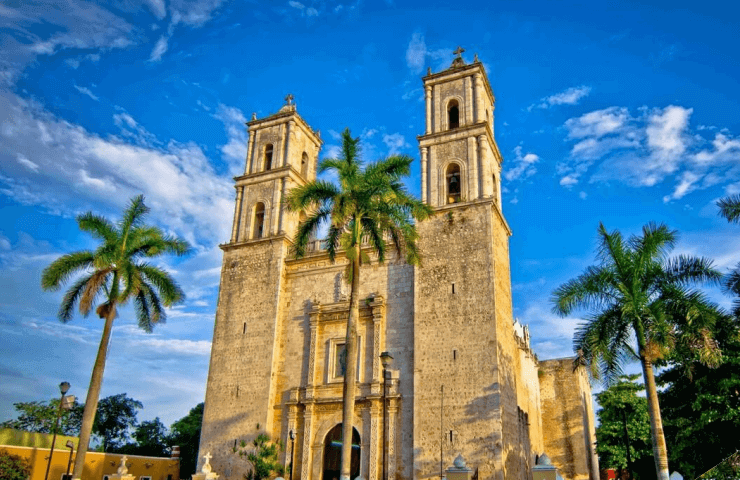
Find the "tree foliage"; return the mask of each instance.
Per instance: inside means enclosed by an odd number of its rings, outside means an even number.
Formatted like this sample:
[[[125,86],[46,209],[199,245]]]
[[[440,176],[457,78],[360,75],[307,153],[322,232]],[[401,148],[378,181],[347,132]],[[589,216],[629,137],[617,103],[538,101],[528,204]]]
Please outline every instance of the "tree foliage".
[[[48,402],[38,401],[13,403],[19,418],[4,421],[0,427],[32,432],[45,433],[52,433],[59,410],[59,397]],[[63,408],[60,417],[58,434],[78,437],[84,408],[76,399],[69,409]]]
[[[188,414],[171,425],[170,446],[180,446],[181,456],[180,470],[182,478],[186,478],[196,472],[203,414],[204,403],[200,403],[190,410]]]
[[[360,156],[360,140],[351,136],[348,128],[342,134],[342,144],[339,158],[323,159],[319,166],[319,173],[330,171],[337,174],[339,184],[318,180],[294,188],[286,198],[287,207],[290,211],[306,213],[306,219],[300,222],[294,240],[293,252],[298,259],[306,254],[308,244],[321,224],[329,224],[325,243],[330,261],[334,262],[338,252],[343,251],[347,261],[345,277],[350,284],[349,312],[346,330],[346,371],[355,372],[357,357],[357,320],[359,316],[359,298],[361,267],[370,261],[367,249],[375,253],[380,263],[385,262],[389,244],[399,257],[413,265],[421,263],[417,245],[418,234],[414,222],[427,218],[432,212],[431,208],[408,193],[401,179],[409,175],[412,159],[407,156],[392,156],[364,166]],[[351,438],[354,413],[355,375],[344,375],[342,424],[344,438]],[[351,441],[342,444],[341,460],[341,476],[350,476]]]
[[[640,375],[622,376],[618,382],[596,395],[598,403],[601,408],[598,412],[599,425],[596,429],[597,447],[600,469],[630,470],[638,478],[643,480],[655,477],[651,446],[650,423],[646,399],[636,394],[645,387],[635,382]],[[630,448],[630,466],[627,457],[627,443]]]
[[[738,335],[738,319],[718,324],[715,335],[723,354],[723,363],[716,368],[710,368],[698,362],[692,363],[691,376],[686,375],[685,369],[674,366],[666,370],[658,378],[658,382],[667,387],[659,394],[664,416],[667,441],[671,448],[671,461],[674,467],[688,478],[694,478],[718,463],[740,447],[737,433],[740,429],[740,347]]]
[[[284,449],[280,442],[272,442],[267,434],[261,433],[253,441],[250,448],[247,443],[243,441],[237,446],[233,448],[234,453],[238,454],[240,458],[244,458],[251,464],[251,468],[244,476],[245,480],[262,480],[270,477],[273,473],[279,475],[283,475],[285,470],[283,465],[279,462],[279,453]]]
[[[143,404],[136,400],[128,397],[126,393],[122,393],[104,398],[98,403],[98,407],[93,428],[93,432],[102,439],[103,452],[112,452],[123,445],[129,437],[129,430],[137,425],[137,411],[143,408]]]
[[[668,458],[655,382],[653,364],[662,360],[674,349],[689,353],[703,364],[715,366],[721,363],[721,352],[713,336],[714,326],[722,318],[716,306],[712,305],[700,291],[690,288],[699,283],[719,284],[722,276],[708,259],[682,255],[671,259],[668,255],[677,242],[677,233],[664,225],[651,223],[643,227],[642,235],[624,238],[619,231],[608,232],[602,223],[599,227],[598,265],[588,267],[584,273],[557,288],[553,294],[554,312],[564,316],[579,308],[589,313],[588,320],[577,329],[574,339],[574,348],[578,355],[578,361],[589,365],[593,374],[600,374],[610,385],[623,373],[622,366],[630,360],[639,360],[643,371],[651,423],[651,431],[656,474],[660,480],[669,480]]]
[[[28,461],[21,457],[9,453],[5,450],[0,450],[0,479],[5,480],[27,480],[30,478],[31,466]]]
[[[147,260],[166,254],[185,255],[190,248],[187,242],[166,234],[156,227],[145,225],[144,220],[150,209],[144,204],[143,194],[131,199],[119,222],[114,223],[103,217],[90,212],[77,216],[78,227],[102,243],[95,251],[86,250],[63,255],[44,269],[41,278],[41,285],[44,290],[57,291],[74,278],[72,285],[65,293],[57,315],[63,323],[73,318],[76,305],[85,318],[93,309],[97,316],[105,321],[97,354],[92,373],[80,430],[80,440],[72,478],[81,478],[98,402],[112,326],[119,307],[132,301],[140,329],[151,332],[154,326],[165,321],[166,315],[164,308],[178,303],[184,299],[184,294],[172,277],[164,270],[151,264]]]

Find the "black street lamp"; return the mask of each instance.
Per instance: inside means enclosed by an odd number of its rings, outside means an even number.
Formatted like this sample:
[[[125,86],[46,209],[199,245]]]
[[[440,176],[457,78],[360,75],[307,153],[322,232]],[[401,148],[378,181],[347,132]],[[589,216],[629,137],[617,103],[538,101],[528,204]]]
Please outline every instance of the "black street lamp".
[[[70,440],[68,440],[65,446],[70,449],[70,451],[67,469],[66,476],[67,478],[71,478],[70,474],[70,470],[74,448],[74,443]]]
[[[50,452],[45,475],[45,480],[48,480],[49,471],[52,460],[58,426],[65,398],[65,396],[71,385],[66,381],[61,383],[59,387],[61,393],[61,397],[55,424]]]
[[[393,364],[393,358],[388,351],[380,353],[380,357],[383,367],[383,446],[382,444],[383,452],[383,480],[387,480],[387,457],[386,438],[387,434],[386,427],[386,417],[387,377],[387,369]]]
[[[289,437],[291,441],[291,446],[290,469],[290,479],[288,480],[293,480],[293,469],[294,447],[294,443],[296,435],[294,430],[292,428],[289,432]]]

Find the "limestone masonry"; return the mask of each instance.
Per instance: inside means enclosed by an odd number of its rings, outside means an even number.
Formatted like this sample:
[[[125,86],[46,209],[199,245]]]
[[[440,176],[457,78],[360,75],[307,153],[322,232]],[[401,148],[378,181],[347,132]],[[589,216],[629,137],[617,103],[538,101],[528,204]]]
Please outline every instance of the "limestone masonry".
[[[494,98],[483,66],[478,60],[466,65],[459,52],[449,69],[425,76],[426,131],[419,137],[423,201],[435,208],[435,215],[418,225],[423,266],[414,268],[394,259],[364,267],[361,274],[358,364],[353,444],[352,479],[382,480],[384,444],[388,480],[437,479],[460,453],[477,479],[531,479],[537,457],[546,452],[564,478],[598,480],[591,392],[587,376],[568,359],[541,361],[530,348],[528,328],[514,321],[512,313],[508,227],[501,208],[501,156],[493,136]],[[245,173],[236,179],[236,204],[231,239],[223,246],[223,261],[199,456],[211,452],[213,469],[225,479],[242,479],[250,464],[232,452],[235,445],[264,433],[285,446],[280,460],[292,469],[292,480],[338,480],[343,373],[340,358],[344,348],[349,288],[342,278],[346,263],[341,254],[333,265],[317,240],[305,259],[292,258],[289,247],[302,215],[283,210],[280,199],[293,187],[315,180],[321,137],[298,115],[290,95],[277,114],[247,122],[249,135]],[[380,353],[388,351],[395,358],[384,379]]]

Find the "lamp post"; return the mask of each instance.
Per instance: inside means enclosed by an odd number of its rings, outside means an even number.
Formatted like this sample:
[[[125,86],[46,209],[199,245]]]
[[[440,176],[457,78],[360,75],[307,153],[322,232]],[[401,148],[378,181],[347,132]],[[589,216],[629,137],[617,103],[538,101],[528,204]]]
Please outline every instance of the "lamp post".
[[[69,383],[65,381],[60,384],[59,389],[60,387],[61,397],[60,402],[56,418],[51,447],[45,475],[45,480],[48,480],[49,471],[52,460],[56,437],[58,427],[65,396],[70,387]]]
[[[294,430],[292,428],[289,432],[289,437],[291,441],[291,447],[290,468],[290,480],[293,480],[293,467],[294,447],[294,443],[296,435]]]
[[[65,446],[70,449],[70,451],[67,469],[66,474],[67,477],[70,478],[70,470],[74,448],[74,443],[70,440],[68,440]]]
[[[387,377],[387,370],[392,364],[393,358],[388,351],[380,353],[380,357],[383,367],[383,443],[382,447],[383,455],[383,480],[387,480],[387,467],[386,438],[387,434],[386,427],[386,415]]]

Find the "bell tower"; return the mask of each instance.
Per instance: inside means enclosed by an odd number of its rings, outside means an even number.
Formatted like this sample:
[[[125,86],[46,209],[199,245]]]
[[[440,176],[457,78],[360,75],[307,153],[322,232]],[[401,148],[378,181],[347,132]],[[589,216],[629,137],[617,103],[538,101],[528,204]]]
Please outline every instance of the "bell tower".
[[[249,133],[246,162],[244,174],[236,179],[237,198],[230,244],[240,243],[286,234],[291,237],[298,223],[298,216],[281,208],[281,200],[292,187],[315,179],[318,155],[322,142],[319,132],[314,130],[297,114],[293,94],[285,97],[285,103],[277,113],[258,120],[255,113],[247,124]]]
[[[492,197],[500,209],[500,176],[502,159],[493,136],[493,115],[495,100],[483,66],[476,56],[472,64],[466,64],[462,57],[463,49],[459,47],[455,52],[456,57],[449,69],[433,74],[430,69],[423,79],[425,94],[426,111],[425,134],[418,137],[420,146],[422,177],[422,200],[434,207]]]

